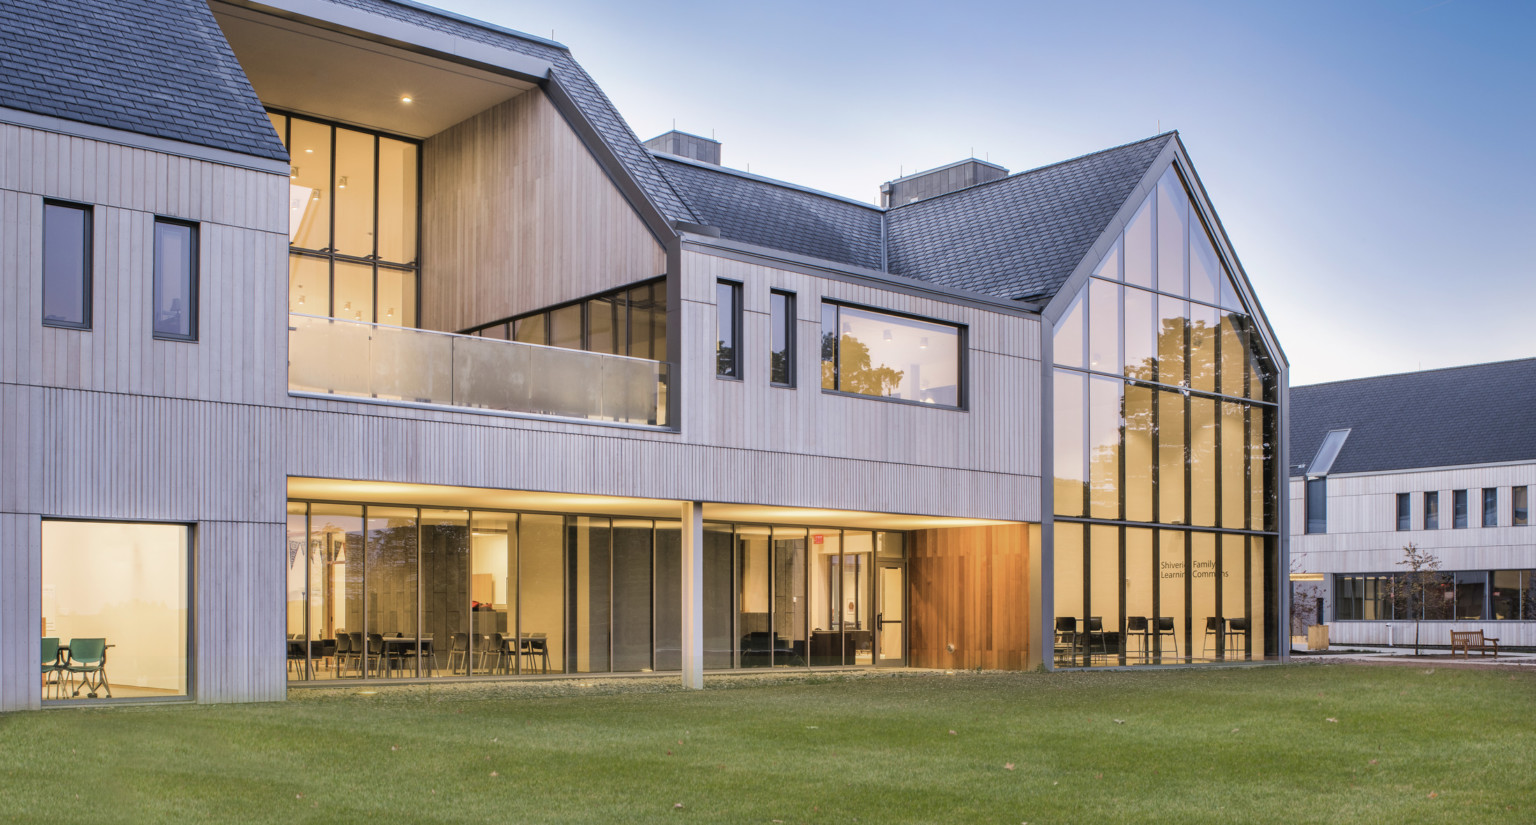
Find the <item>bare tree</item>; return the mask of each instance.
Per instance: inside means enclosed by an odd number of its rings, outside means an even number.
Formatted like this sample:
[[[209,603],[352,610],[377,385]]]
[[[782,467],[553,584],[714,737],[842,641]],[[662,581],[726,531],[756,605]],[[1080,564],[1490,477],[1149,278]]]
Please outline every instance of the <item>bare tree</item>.
[[[1431,551],[1418,549],[1415,544],[1410,543],[1403,548],[1404,558],[1396,563],[1408,569],[1406,573],[1394,578],[1394,588],[1400,588],[1400,595],[1404,596],[1414,623],[1414,656],[1420,655],[1420,624],[1432,594],[1440,594],[1442,577],[1439,573],[1441,562]]]

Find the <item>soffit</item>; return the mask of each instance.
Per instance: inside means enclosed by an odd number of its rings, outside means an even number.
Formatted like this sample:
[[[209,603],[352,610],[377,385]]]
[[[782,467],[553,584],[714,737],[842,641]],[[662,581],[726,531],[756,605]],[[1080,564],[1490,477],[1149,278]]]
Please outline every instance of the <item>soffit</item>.
[[[411,137],[424,139],[534,87],[531,82],[395,48],[352,36],[260,13],[221,5],[215,7],[215,17],[264,106],[294,111]],[[402,103],[402,96],[410,96],[412,103]]]

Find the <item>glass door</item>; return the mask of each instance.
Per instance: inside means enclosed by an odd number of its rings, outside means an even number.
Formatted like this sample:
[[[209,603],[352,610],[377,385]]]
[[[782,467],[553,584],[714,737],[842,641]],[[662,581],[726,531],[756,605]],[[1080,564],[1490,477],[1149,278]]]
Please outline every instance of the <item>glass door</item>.
[[[875,665],[887,667],[904,667],[906,663],[906,589],[905,564],[881,561],[877,569],[877,579],[876,650]]]

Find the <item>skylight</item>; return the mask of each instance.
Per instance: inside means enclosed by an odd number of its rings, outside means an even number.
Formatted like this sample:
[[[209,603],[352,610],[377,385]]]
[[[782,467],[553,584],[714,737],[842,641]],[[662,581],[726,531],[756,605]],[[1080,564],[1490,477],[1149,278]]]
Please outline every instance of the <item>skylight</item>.
[[[1345,442],[1351,431],[1350,429],[1331,430],[1326,436],[1306,472],[1306,476],[1321,476],[1329,473]]]

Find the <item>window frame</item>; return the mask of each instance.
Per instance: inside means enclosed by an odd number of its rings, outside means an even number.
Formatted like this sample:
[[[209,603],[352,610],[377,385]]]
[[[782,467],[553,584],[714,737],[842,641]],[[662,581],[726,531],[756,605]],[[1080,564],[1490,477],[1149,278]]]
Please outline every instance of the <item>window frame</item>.
[[[715,295],[716,299],[716,340],[717,346],[715,354],[716,378],[721,380],[744,381],[743,368],[744,362],[742,348],[743,286],[741,282],[717,278]],[[720,337],[720,323],[723,311],[729,311],[731,323],[730,357],[728,362],[722,363],[721,345],[725,343]],[[722,287],[728,288],[731,305],[728,309],[720,307],[721,291]],[[729,371],[723,369],[728,363]]]
[[[1396,530],[1400,532],[1412,530],[1412,517],[1411,494],[1406,492],[1396,494],[1395,502]]]
[[[153,222],[151,282],[152,286],[150,327],[153,339],[176,342],[198,342],[200,330],[200,222],[157,215]],[[160,303],[159,296],[161,290],[159,229],[160,225],[179,226],[189,229],[187,284],[188,321],[186,334],[166,333],[157,330],[154,317]]]
[[[769,382],[770,386],[787,389],[795,389],[797,385],[795,368],[797,352],[795,331],[796,325],[796,293],[781,289],[771,289],[769,296]],[[784,339],[784,363],[785,381],[774,381],[773,357],[776,353],[772,345],[772,337],[781,322]],[[784,298],[784,318],[774,318],[775,297]]]
[[[1529,510],[1529,498],[1528,485],[1516,485],[1511,488],[1510,504],[1511,518],[1511,526],[1526,526],[1530,525]]]
[[[1327,479],[1325,475],[1313,478],[1306,478],[1304,488],[1304,534],[1327,534]],[[1314,501],[1314,491],[1321,491],[1318,501]],[[1321,512],[1314,512],[1315,508]]]
[[[1425,491],[1423,495],[1423,530],[1439,529],[1439,504],[1438,491]]]
[[[1482,488],[1482,511],[1481,526],[1485,528],[1497,527],[1498,495],[1498,488]]]
[[[42,281],[40,290],[41,300],[40,314],[42,325],[54,328],[87,331],[93,329],[94,249],[94,205],[49,198],[45,198],[43,202],[42,219]],[[48,319],[47,314],[47,287],[49,282],[48,237],[47,227],[48,215],[51,208],[69,209],[82,213],[83,220],[81,253],[83,261],[80,286],[81,292],[80,310],[82,321],[78,323]]]
[[[925,408],[969,412],[969,349],[968,326],[961,323],[847,301],[843,301],[824,296],[821,299],[821,321],[824,327],[828,308],[834,312],[834,326],[840,329],[841,317],[837,312],[841,307],[951,328],[957,332],[957,404],[953,406],[888,396],[873,395],[837,389],[842,380],[841,347],[835,348],[833,366],[834,388],[821,387],[821,392],[830,395],[917,406]]]

